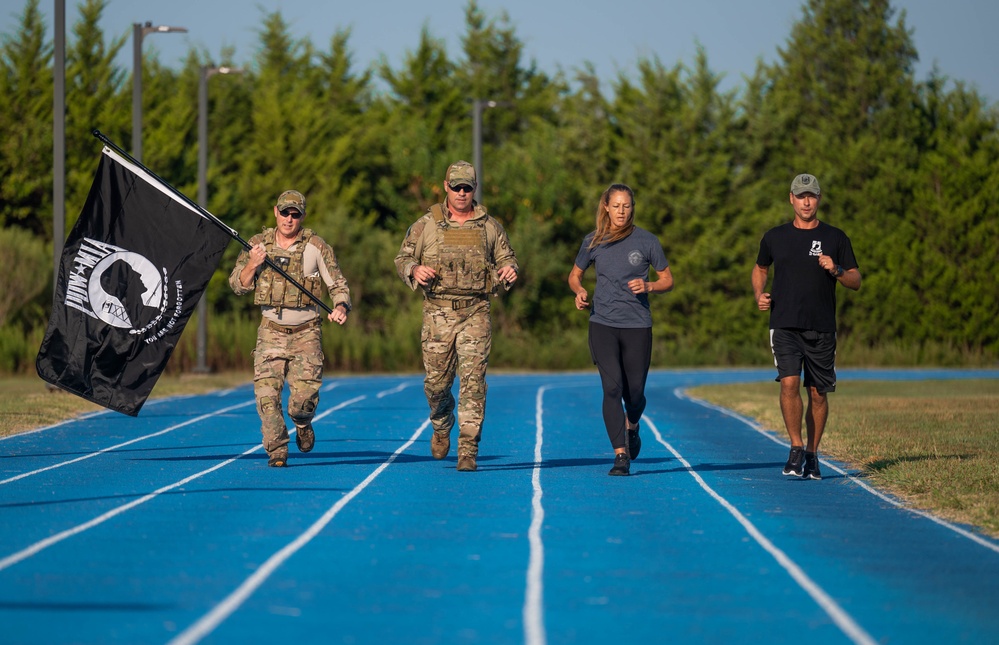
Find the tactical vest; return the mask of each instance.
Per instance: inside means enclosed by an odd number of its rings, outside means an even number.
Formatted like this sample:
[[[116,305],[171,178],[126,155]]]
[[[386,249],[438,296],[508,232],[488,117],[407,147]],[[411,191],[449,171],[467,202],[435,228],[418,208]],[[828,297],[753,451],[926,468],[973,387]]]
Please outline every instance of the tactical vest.
[[[317,297],[322,298],[322,280],[321,275],[303,276],[303,265],[304,251],[314,233],[309,229],[304,229],[302,239],[298,242],[293,251],[288,251],[275,244],[275,229],[264,229],[262,242],[265,246],[268,257],[291,277]],[[266,264],[256,280],[254,304],[277,307],[299,308],[310,305],[313,301],[283,276]]]
[[[434,219],[438,243],[436,257],[428,257],[426,263],[435,269],[437,276],[427,295],[431,297],[444,296],[479,296],[491,293],[495,281],[493,277],[494,269],[488,257],[488,244],[485,223],[485,218],[474,222],[475,228],[453,228],[448,226],[447,219],[441,204],[434,204],[430,209]]]

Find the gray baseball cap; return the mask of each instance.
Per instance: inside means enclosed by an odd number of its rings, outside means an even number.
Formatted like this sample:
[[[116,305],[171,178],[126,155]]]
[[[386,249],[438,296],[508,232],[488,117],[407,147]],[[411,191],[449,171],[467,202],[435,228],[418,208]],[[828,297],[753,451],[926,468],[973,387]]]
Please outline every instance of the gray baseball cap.
[[[821,195],[819,183],[816,177],[810,174],[799,174],[792,180],[790,188],[790,192],[796,196],[806,193],[811,193],[817,195]]]

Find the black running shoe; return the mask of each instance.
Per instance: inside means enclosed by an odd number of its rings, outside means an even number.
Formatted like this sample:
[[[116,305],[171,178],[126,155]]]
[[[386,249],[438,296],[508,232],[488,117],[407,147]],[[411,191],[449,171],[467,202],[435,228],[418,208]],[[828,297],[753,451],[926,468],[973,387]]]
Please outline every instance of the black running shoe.
[[[625,453],[620,453],[615,455],[615,459],[613,467],[610,470],[608,474],[612,476],[626,476],[630,475],[630,461],[629,456]]]
[[[637,458],[640,452],[642,443],[639,434],[639,425],[636,424],[635,428],[627,431],[629,453],[629,457],[633,460]]]
[[[819,465],[819,461],[816,453],[812,452],[804,452],[804,465],[802,477],[806,479],[821,480],[822,477]]]
[[[803,477],[803,463],[805,452],[803,447],[797,447],[791,446],[790,453],[783,470],[783,475]]]

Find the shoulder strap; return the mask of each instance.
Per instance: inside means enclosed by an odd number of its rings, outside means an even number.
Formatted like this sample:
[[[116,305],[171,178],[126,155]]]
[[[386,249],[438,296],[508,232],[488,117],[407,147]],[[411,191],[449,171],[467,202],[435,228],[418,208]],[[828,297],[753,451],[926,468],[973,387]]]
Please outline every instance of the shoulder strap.
[[[435,221],[438,226],[445,224],[446,220],[446,216],[441,203],[434,203],[428,210],[432,215]]]

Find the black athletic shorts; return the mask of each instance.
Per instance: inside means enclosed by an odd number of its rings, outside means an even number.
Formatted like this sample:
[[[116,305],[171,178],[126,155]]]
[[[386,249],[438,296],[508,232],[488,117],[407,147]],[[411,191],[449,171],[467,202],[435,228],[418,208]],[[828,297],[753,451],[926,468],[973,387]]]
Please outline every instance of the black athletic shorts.
[[[834,392],[836,385],[835,360],[836,348],[836,333],[796,329],[772,329],[770,332],[771,346],[778,372],[777,381],[790,376],[800,376],[803,368],[804,372],[802,383],[805,387],[815,387],[819,393]]]

